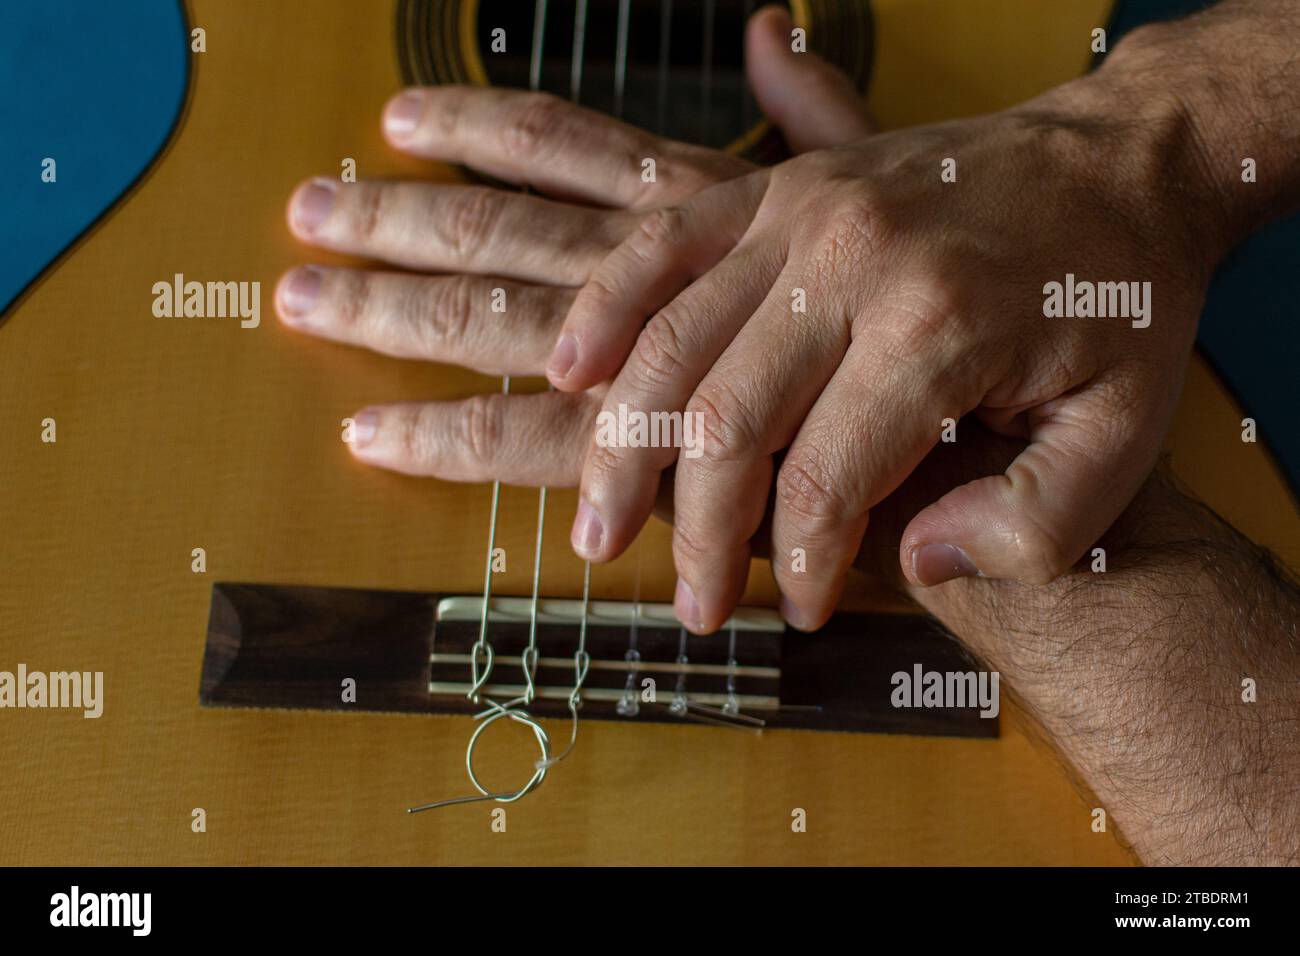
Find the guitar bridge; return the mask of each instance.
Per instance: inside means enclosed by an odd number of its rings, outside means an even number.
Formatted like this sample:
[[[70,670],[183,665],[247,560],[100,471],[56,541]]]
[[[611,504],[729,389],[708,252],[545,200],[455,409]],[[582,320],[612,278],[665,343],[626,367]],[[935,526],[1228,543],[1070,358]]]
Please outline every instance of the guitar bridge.
[[[766,727],[996,738],[999,724],[968,707],[895,708],[890,701],[896,671],[972,671],[976,666],[937,624],[921,615],[837,614],[816,634],[788,633],[772,610],[745,608],[720,632],[704,637],[684,634],[668,605],[594,601],[588,605],[586,641],[591,663],[581,696],[584,719],[678,722],[693,709],[762,721]],[[348,588],[283,586],[222,582],[213,587],[199,698],[204,706],[470,714],[483,710],[465,697],[471,685],[469,657],[479,632],[483,598]],[[566,718],[581,624],[581,601],[541,599],[538,603],[534,714]],[[488,624],[495,660],[482,696],[500,700],[519,696],[526,684],[522,666],[533,612],[531,598],[493,597]]]

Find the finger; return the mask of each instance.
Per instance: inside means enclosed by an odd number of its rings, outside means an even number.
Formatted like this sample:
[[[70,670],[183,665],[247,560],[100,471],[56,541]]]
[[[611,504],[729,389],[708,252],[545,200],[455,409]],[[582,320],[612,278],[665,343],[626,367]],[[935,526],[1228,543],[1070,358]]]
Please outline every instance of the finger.
[[[399,357],[455,364],[489,374],[540,375],[565,315],[577,292],[571,289],[518,284],[495,278],[467,276],[434,276],[306,266],[286,272],[277,286],[275,301],[278,314],[287,325],[313,335]]]
[[[439,161],[464,164],[501,179],[548,193],[619,207],[672,202],[712,184],[753,170],[752,164],[718,151],[704,149],[662,139],[625,123],[548,94],[493,87],[449,86],[407,88],[388,102],[383,113],[383,131],[394,146],[412,154]],[[654,158],[657,172],[653,182],[643,179],[643,161]]]
[[[758,312],[750,319],[699,386],[687,406],[688,415],[698,415],[705,442],[697,459],[683,457],[677,464],[675,498],[683,546],[678,571],[697,600],[702,621],[708,624],[725,620],[744,585],[741,548],[747,560],[750,540],[759,528],[770,485],[772,455],[787,446],[849,349],[851,327],[842,302],[815,290],[807,311],[795,311],[802,298],[791,297],[792,290],[810,271],[803,265],[791,265],[782,273]],[[737,500],[743,519],[732,518]]]
[[[552,392],[524,395],[484,394],[460,401],[380,405],[364,409],[355,414],[350,449],[353,455],[367,464],[412,475],[435,477],[448,481],[479,482],[495,480],[518,485],[568,487],[576,485],[599,399],[591,394],[570,395]]]
[[[813,53],[792,51],[791,41],[792,21],[788,12],[781,6],[767,6],[753,15],[746,29],[746,61],[749,80],[759,106],[784,135],[790,148],[797,153],[834,146],[865,137],[875,131],[862,97],[846,75]]]
[[[289,224],[297,238],[323,248],[378,259],[410,269],[504,275],[511,278],[561,285],[581,285],[625,235],[631,221],[624,215],[486,187],[405,182],[361,182],[345,185],[323,176],[302,184],[290,199]]]
[[[741,240],[760,201],[768,179],[763,173],[710,188],[682,206],[663,208],[648,215],[593,273],[575,301],[547,367],[547,375],[552,384],[565,391],[581,391],[612,377],[623,364],[646,320],[696,278],[708,271]]]
[[[1124,387],[1117,374],[1037,410],[1030,426],[1031,443],[1002,474],[978,479],[953,490],[912,518],[900,541],[900,559],[905,576],[915,585],[932,586],[958,577],[977,575],[1040,584],[1048,583],[1070,568],[1117,518],[1154,466],[1172,401],[1154,402],[1134,397],[1135,389]],[[1134,419],[1133,409],[1153,408],[1146,416]]]
[[[942,416],[935,410],[947,404],[939,391],[943,382],[929,368],[930,356],[896,359],[896,352],[860,336],[854,342],[844,360],[799,429],[782,462],[775,484],[776,500],[772,522],[772,568],[782,596],[781,612],[791,626],[810,631],[824,624],[836,606],[849,568],[861,545],[871,507],[889,494],[916,466],[939,437]]]
[[[774,257],[774,248],[764,243],[744,244],[655,315],[638,336],[635,349],[609,389],[584,466],[580,515],[570,537],[578,555],[596,561],[612,560],[631,544],[652,511],[661,471],[677,460],[679,451],[689,457],[699,456],[702,437],[695,428],[695,418],[681,414],[694,391],[749,319],[758,310],[785,263]],[[636,422],[639,415],[651,444],[609,440],[618,424]]]
[[[673,608],[681,623],[696,634],[709,634],[723,625],[743,596],[751,554],[750,540],[761,523],[766,507],[766,490],[771,485],[773,465],[771,455],[748,455],[735,462],[717,462],[718,467],[683,469],[680,463],[674,475],[674,511],[673,552],[678,578]],[[720,512],[716,510],[724,481],[729,492]]]

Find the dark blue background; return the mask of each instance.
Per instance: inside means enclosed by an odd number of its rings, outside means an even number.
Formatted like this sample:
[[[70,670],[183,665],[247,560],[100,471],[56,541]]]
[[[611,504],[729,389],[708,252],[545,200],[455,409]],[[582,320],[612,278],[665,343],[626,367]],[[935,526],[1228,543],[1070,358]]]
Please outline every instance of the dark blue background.
[[[173,0],[2,0],[0,10],[0,314],[66,248],[85,231],[140,177],[166,142],[183,105],[188,81],[189,35],[180,4]],[[47,156],[57,162],[57,183],[41,182],[42,162]]]

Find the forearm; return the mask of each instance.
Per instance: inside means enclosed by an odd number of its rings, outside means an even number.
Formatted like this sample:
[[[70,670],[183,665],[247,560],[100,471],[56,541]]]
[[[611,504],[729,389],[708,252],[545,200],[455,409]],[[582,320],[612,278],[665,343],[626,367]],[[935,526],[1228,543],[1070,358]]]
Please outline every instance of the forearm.
[[[1300,590],[1267,554],[1159,477],[1153,478],[1101,546],[1106,549],[1107,571],[1097,574],[1086,565],[1044,588],[974,579],[914,591],[912,595],[1002,676],[1095,794],[1143,860],[1149,863],[1273,864],[1297,862],[1300,833]],[[1255,684],[1255,702],[1243,700],[1247,678]]]

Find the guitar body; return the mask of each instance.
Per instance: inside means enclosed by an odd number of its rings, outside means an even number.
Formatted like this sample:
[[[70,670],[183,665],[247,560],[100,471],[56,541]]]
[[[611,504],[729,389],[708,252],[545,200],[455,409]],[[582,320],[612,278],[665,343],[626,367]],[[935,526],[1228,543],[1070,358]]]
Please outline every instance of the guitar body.
[[[975,740],[780,730],[757,736],[701,726],[584,721],[578,747],[535,794],[508,807],[506,832],[492,832],[492,802],[408,816],[406,806],[465,793],[466,717],[200,708],[198,692],[214,580],[480,593],[489,490],[385,474],[353,463],[339,439],[341,420],[368,403],[467,396],[500,383],[459,369],[391,359],[285,332],[271,316],[271,289],[282,270],[311,257],[284,228],[283,207],[295,183],[355,158],[359,177],[453,178],[458,173],[397,155],[382,143],[379,109],[402,81],[391,5],[321,0],[305,5],[242,0],[194,0],[187,19],[206,31],[206,52],[192,55],[189,99],[171,142],[140,186],[11,309],[0,330],[0,527],[0,669],[103,671],[105,702],[98,720],[67,710],[0,711],[0,864],[694,864],[1120,864],[1132,860],[1113,834],[1091,832],[1090,806],[1007,700],[999,738]],[[875,0],[876,54],[870,101],[887,128],[977,112],[1013,103],[1086,70],[1088,30],[1107,21],[1107,0],[1050,5],[1012,0]],[[1300,518],[1262,447],[1240,442],[1240,411],[1197,357],[1171,441],[1176,472],[1233,523],[1295,564],[1300,555]],[[261,281],[262,324],[251,329],[231,320],[154,317],[152,286],[179,273],[200,281]],[[504,489],[498,542],[512,558],[495,591],[529,593],[536,492]],[[540,591],[570,598],[581,591],[581,565],[566,545],[573,493],[552,494]],[[498,733],[477,758],[483,778],[511,788],[535,750],[523,728]],[[648,601],[671,601],[673,578],[666,529],[656,524],[642,536],[640,593]],[[592,597],[627,599],[633,591],[636,555],[593,570]],[[745,603],[772,606],[776,595],[765,567],[755,565]],[[40,441],[43,419],[57,420],[57,443]],[[791,832],[794,809],[806,811],[807,833]],[[195,548],[206,553],[206,572],[192,571]],[[195,809],[205,811],[206,833],[191,829]]]

